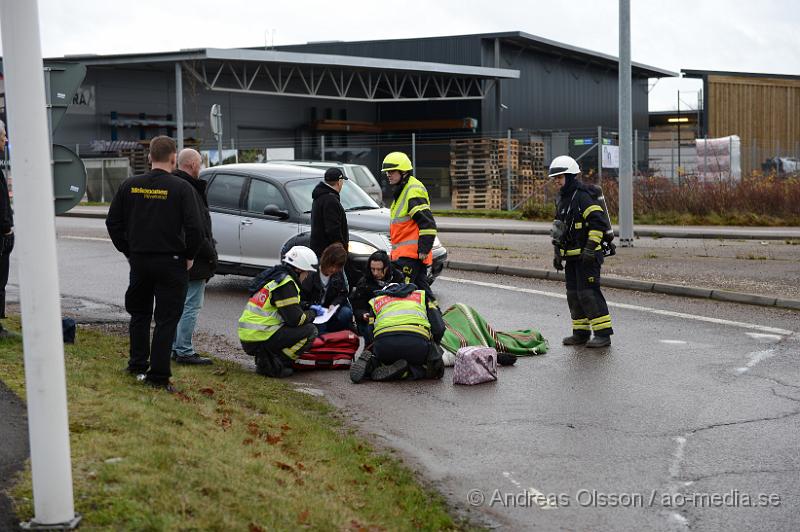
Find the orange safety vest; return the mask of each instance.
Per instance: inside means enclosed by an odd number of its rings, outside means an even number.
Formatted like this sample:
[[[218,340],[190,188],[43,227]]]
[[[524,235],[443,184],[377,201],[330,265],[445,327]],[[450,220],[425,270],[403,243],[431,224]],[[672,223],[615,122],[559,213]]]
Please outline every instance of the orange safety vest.
[[[424,198],[427,206],[422,208],[429,208],[430,201],[426,188],[415,176],[410,176],[399,197],[391,204],[390,238],[392,245],[391,258],[393,262],[402,257],[418,259],[418,241],[420,234],[420,229],[409,212],[409,200],[416,198]],[[432,265],[432,252],[429,252],[422,264]]]

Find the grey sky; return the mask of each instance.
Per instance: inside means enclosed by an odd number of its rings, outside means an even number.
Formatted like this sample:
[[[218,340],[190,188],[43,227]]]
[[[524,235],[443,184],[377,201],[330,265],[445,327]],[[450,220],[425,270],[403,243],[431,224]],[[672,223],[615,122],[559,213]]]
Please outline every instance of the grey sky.
[[[260,46],[273,41],[275,45],[324,40],[361,40],[461,34],[517,30],[615,56],[618,52],[617,0],[526,1],[506,0],[497,3],[473,0],[408,0],[401,2],[342,0],[338,2],[298,1],[293,2],[218,0],[171,1],[139,0],[135,3],[89,0],[78,2],[39,0],[44,56],[92,53],[103,54],[165,51],[184,48]],[[632,60],[674,71],[697,69],[743,71],[800,75],[800,3],[796,0],[670,0],[632,0]],[[694,80],[660,80],[650,92],[650,110],[675,109],[679,87],[684,105],[696,105],[699,83]]]

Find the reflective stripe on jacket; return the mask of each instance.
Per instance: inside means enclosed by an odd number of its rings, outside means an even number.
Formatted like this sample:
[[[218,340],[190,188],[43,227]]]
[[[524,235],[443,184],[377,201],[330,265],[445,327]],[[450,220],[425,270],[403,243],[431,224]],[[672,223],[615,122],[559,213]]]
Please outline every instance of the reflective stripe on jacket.
[[[431,339],[430,324],[427,315],[425,292],[421,290],[417,290],[404,297],[396,297],[385,295],[374,297],[369,303],[375,316],[374,327],[374,337],[388,333],[404,332],[418,334],[427,339]]]
[[[281,307],[300,303],[299,296],[273,302],[271,295],[276,289],[289,283],[295,283],[291,276],[287,276],[279,281],[271,280],[250,298],[239,319],[238,326],[238,333],[240,341],[251,342],[267,341],[285,322],[277,309]],[[299,286],[296,291],[299,293]]]
[[[395,261],[402,257],[418,259],[419,255],[418,248],[419,238],[421,234],[429,234],[435,236],[437,229],[424,229],[422,233],[418,225],[413,218],[414,214],[421,209],[430,209],[430,202],[427,190],[423,184],[413,176],[411,175],[399,196],[391,205],[390,238],[392,244],[391,259]],[[424,199],[424,204],[417,205],[410,209],[409,201],[415,198]],[[429,252],[423,262],[426,266],[432,264],[432,252]]]

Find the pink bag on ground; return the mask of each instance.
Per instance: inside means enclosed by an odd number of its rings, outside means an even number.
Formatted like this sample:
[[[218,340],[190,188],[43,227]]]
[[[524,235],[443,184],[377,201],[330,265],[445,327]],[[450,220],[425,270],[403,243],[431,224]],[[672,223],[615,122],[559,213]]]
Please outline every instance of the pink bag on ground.
[[[461,347],[456,354],[453,375],[453,383],[458,384],[473,385],[497,380],[497,353],[495,349],[490,347],[476,346]]]

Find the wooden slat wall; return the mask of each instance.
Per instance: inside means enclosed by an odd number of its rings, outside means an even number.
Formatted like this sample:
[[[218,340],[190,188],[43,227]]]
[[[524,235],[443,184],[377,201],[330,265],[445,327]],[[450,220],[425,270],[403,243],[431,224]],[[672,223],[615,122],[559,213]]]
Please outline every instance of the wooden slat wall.
[[[765,158],[777,155],[800,156],[800,86],[800,80],[738,76],[708,75],[708,100],[709,138],[738,135],[742,142],[742,170],[758,169]]]

